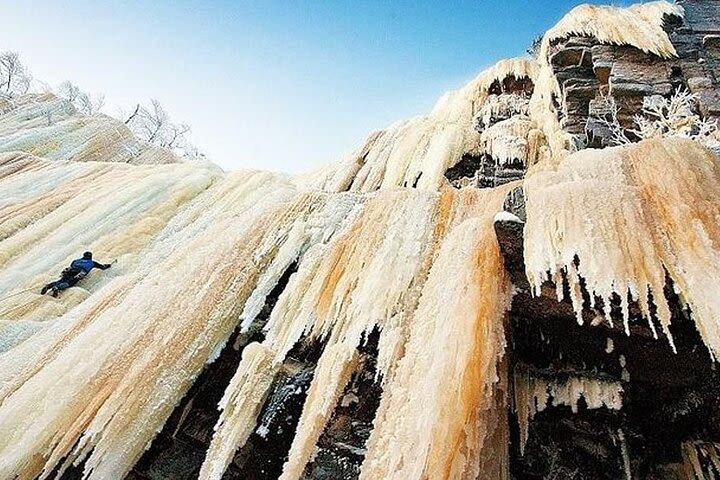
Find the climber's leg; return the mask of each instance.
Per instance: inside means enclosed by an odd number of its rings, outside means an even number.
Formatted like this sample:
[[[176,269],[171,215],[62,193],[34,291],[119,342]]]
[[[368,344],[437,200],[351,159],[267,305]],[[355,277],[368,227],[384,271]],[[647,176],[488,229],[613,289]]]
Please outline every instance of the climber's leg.
[[[72,285],[69,282],[65,280],[61,280],[61,281],[54,282],[54,285],[50,288],[52,288],[52,294],[53,298],[58,296],[60,291],[67,289]]]
[[[41,289],[41,293],[42,295],[46,294],[49,290],[54,289],[57,285],[57,284],[61,282],[61,280],[59,280],[57,281],[51,282],[46,285]]]

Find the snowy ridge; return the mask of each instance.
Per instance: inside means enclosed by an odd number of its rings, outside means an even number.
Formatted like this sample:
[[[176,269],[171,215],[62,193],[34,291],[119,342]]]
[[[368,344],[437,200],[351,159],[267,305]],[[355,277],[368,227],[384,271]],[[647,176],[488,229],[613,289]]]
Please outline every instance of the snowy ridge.
[[[0,115],[0,152],[23,151],[52,160],[93,161],[139,164],[153,164],[182,163],[181,159],[168,150],[139,141],[125,124],[118,120],[100,113],[90,115],[80,114],[70,102],[50,94],[27,94],[14,101],[10,110]]]

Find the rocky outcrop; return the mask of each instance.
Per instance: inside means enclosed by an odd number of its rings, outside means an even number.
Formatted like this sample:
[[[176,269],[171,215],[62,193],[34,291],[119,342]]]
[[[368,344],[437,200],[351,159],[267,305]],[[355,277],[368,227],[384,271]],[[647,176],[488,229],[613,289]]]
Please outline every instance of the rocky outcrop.
[[[708,118],[720,118],[720,50],[717,46],[717,37],[720,32],[720,3],[713,0],[680,1],[685,11],[684,19],[674,16],[665,16],[665,26],[678,57],[664,58],[632,46],[603,44],[591,37],[573,36],[556,42],[551,45],[549,58],[561,89],[564,105],[561,117],[562,128],[577,137],[577,144],[592,147],[602,147],[611,144],[608,130],[592,117],[606,115],[604,97],[613,96],[618,108],[618,119],[623,127],[633,128],[633,116],[641,111],[644,97],[655,95],[667,97],[678,89],[686,89],[697,96],[699,113]]]

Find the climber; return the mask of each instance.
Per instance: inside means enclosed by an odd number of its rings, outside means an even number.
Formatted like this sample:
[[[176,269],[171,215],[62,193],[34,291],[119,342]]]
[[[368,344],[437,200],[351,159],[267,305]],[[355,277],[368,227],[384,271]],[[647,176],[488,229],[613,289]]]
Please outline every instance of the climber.
[[[73,260],[68,268],[64,269],[59,280],[50,283],[44,286],[41,291],[43,295],[50,291],[53,297],[57,297],[60,291],[67,289],[75,285],[83,278],[94,268],[98,268],[104,270],[110,268],[112,264],[101,264],[92,260],[92,253],[88,251],[83,254],[82,258]]]

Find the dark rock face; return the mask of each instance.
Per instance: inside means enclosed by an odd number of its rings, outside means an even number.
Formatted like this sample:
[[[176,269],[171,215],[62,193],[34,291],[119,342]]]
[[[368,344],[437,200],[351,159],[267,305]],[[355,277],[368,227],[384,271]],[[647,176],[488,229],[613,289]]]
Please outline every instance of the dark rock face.
[[[680,1],[686,13],[684,22],[676,17],[666,17],[665,25],[678,54],[678,58],[664,59],[629,46],[603,45],[591,38],[574,36],[558,42],[552,46],[550,60],[561,87],[566,107],[561,119],[564,129],[577,137],[577,144],[597,148],[609,145],[610,133],[591,117],[605,112],[596,110],[601,98],[610,93],[618,106],[618,119],[623,128],[633,128],[633,116],[641,110],[643,97],[655,95],[670,96],[677,88],[685,88],[698,97],[698,110],[705,117],[720,117],[720,51],[717,40],[720,29],[720,3],[714,0]]]
[[[720,3],[712,0],[695,0],[680,2],[685,9],[687,26],[676,31],[673,38],[673,42],[676,46],[680,58],[679,67],[691,92],[697,94],[699,98],[699,107],[702,114],[707,116],[720,117],[720,92],[718,88],[720,84],[720,46],[717,38],[720,33]]]
[[[557,381],[568,375],[621,382],[624,390],[622,410],[616,411],[604,409],[589,410],[581,400],[576,414],[567,406],[550,407],[536,415],[530,426],[530,433],[524,456],[520,454],[516,423],[511,420],[512,438],[511,468],[515,479],[573,478],[578,479],[624,478],[623,447],[628,454],[633,478],[652,479],[686,478],[678,475],[682,443],[699,439],[716,442],[720,440],[720,427],[715,419],[720,415],[720,379],[692,321],[669,284],[665,294],[672,303],[672,332],[679,352],[673,353],[665,338],[654,339],[646,320],[640,318],[637,306],[631,307],[631,334],[629,338],[622,330],[616,304],[610,306],[615,326],[590,324],[593,316],[588,308],[584,326],[577,325],[570,302],[557,302],[554,287],[548,283],[537,298],[531,297],[524,277],[522,231],[516,222],[497,222],[496,229],[507,267],[518,290],[511,309],[508,336],[511,375],[518,369],[532,371],[535,375]],[[609,350],[609,339],[614,347]]]
[[[237,451],[223,478],[232,479],[254,478],[271,480],[279,477],[293,438],[311,380],[313,376],[314,364],[301,362],[286,362],[286,368],[276,379],[258,421],[258,427],[244,446]]]
[[[460,162],[446,171],[445,176],[455,188],[460,188],[466,185],[470,185],[480,188],[490,188],[508,183],[523,178],[525,173],[525,166],[519,161],[510,165],[501,165],[494,159],[488,155],[476,156],[468,155],[464,155]]]

